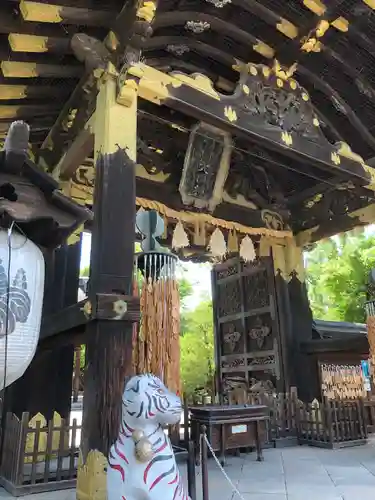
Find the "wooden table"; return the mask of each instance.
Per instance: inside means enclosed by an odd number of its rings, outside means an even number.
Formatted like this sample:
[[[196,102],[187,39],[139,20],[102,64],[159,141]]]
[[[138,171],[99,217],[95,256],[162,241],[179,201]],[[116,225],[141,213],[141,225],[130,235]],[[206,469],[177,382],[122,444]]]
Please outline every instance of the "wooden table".
[[[231,405],[227,406],[215,405],[203,406],[189,407],[192,433],[192,439],[195,443],[196,459],[198,458],[197,454],[200,447],[200,438],[202,425],[206,426],[208,439],[214,451],[220,451],[220,461],[223,466],[225,463],[225,452],[228,450],[250,447],[255,447],[257,452],[257,461],[263,461],[262,444],[266,432],[265,423],[269,418],[269,410],[267,406],[261,405]]]

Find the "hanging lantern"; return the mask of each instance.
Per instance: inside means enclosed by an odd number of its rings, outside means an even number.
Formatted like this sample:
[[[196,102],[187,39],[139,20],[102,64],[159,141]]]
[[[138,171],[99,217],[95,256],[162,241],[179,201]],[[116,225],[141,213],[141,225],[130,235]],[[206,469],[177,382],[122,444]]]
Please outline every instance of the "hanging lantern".
[[[136,226],[143,237],[141,245],[143,251],[135,255],[134,284],[134,293],[140,297],[141,323],[133,328],[133,368],[136,373],[152,373],[161,379],[172,391],[180,391],[180,347],[179,343],[180,329],[180,305],[178,287],[176,276],[177,257],[163,249],[156,240],[157,235],[163,233],[161,217],[155,211],[143,212],[137,216]]]
[[[8,386],[22,376],[33,359],[39,339],[44,291],[44,278],[45,268],[43,254],[35,244],[24,236],[14,232],[8,238],[8,231],[0,229],[0,390]]]

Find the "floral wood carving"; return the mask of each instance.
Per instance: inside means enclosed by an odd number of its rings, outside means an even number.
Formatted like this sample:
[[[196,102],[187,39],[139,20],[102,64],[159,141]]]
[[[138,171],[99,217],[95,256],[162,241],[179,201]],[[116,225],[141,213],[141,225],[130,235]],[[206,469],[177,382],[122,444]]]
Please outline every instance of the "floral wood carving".
[[[208,208],[211,212],[221,202],[223,191],[229,168],[231,148],[231,143],[229,134],[201,122],[191,133],[185,159],[184,166],[179,188],[182,200],[185,205],[193,205],[199,208]]]
[[[249,364],[250,367],[262,365],[271,365],[275,364],[275,356],[273,355],[269,355],[271,356],[259,357],[253,358]]]
[[[241,334],[235,330],[233,325],[231,325],[229,331],[224,334],[223,338],[225,343],[228,345],[230,352],[233,352],[239,340],[240,340]]]
[[[267,67],[263,65],[248,64],[241,67],[241,75],[239,84],[237,101],[234,107],[237,111],[248,114],[254,127],[269,127],[277,129],[288,138],[288,145],[292,145],[290,136],[285,134],[293,133],[318,143],[329,144],[321,130],[319,121],[313,110],[308,93],[292,78],[283,79],[278,76]]]
[[[209,23],[204,21],[195,21],[191,20],[186,22],[185,27],[186,31],[191,31],[196,34],[200,34],[210,29],[210,27],[211,27]]]
[[[262,210],[261,217],[267,228],[275,230],[280,230],[284,229],[284,223],[282,218],[281,215],[275,212],[268,210]]]
[[[265,338],[271,333],[271,329],[268,325],[263,325],[262,320],[258,317],[257,316],[256,322],[256,326],[254,327],[248,332],[250,339],[255,340],[259,349],[263,347],[265,340]]]
[[[227,361],[228,360],[223,360],[222,363],[222,368],[226,369],[227,368],[235,368],[244,367],[245,365],[245,359],[242,357],[238,357],[233,360]]]

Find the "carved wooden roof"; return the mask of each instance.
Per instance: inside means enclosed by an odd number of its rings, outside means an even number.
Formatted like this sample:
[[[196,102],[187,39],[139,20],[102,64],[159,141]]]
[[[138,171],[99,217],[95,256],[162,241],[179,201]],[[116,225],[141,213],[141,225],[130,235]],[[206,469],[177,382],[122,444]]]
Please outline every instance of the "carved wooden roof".
[[[83,31],[100,39],[104,38],[124,4],[124,0],[65,0],[49,1],[43,0],[35,1],[5,0],[0,3],[0,140],[5,137],[9,124],[16,119],[26,119],[31,127],[31,143],[37,146],[41,144],[84,72],[83,65],[74,57],[70,45],[72,37],[75,33]]]
[[[372,157],[375,146],[373,131],[375,124],[375,55],[375,3],[369,0],[291,0],[163,0],[159,4],[153,26],[153,35],[143,41],[145,62],[165,70],[180,70],[189,73],[197,71],[210,76],[219,88],[231,89],[240,76],[234,68],[238,61],[271,64],[275,57],[284,65],[298,64],[294,77],[309,93],[322,123],[337,137],[346,140],[354,150],[366,159]],[[33,1],[3,0],[0,6],[1,88],[0,133],[4,133],[7,124],[16,118],[28,118],[32,126],[34,143],[42,140],[81,76],[83,69],[71,52],[70,41],[74,33],[83,32],[101,39],[107,34],[124,4],[124,0],[47,0]]]
[[[151,29],[131,38],[142,51],[142,61],[164,72],[200,73],[212,79],[214,90],[227,95],[232,94],[247,63],[253,63],[255,68],[275,68],[276,61],[275,84],[299,93],[298,107],[305,109],[303,119],[308,117],[309,134],[305,135],[306,145],[316,133],[328,143],[344,141],[367,161],[375,156],[375,63],[375,0],[164,0],[159,1]],[[85,67],[72,53],[71,41],[74,34],[84,33],[102,41],[111,29],[123,43],[133,0],[3,0],[0,4],[0,135],[4,136],[9,124],[15,119],[25,119],[31,124],[31,142],[36,153],[60,114],[58,137],[69,144],[96,98],[92,96],[92,84],[82,89]],[[236,192],[258,207],[265,202],[263,181],[285,199],[272,202],[296,213],[312,208],[334,214],[355,210],[371,203],[372,191],[360,187],[347,192],[344,200],[333,204],[336,184],[345,182],[345,172],[339,172],[338,179],[320,167],[318,175],[315,167],[297,158],[282,156],[262,143],[255,146],[235,131],[234,138],[235,149],[226,188],[227,192]],[[187,131],[197,120],[141,102],[138,152],[144,166],[171,173],[166,186],[177,188],[188,139]],[[295,230],[311,228],[318,219],[312,211],[304,218],[295,221]],[[62,152],[50,151],[44,144],[43,156],[49,156],[47,164],[56,166]],[[181,126],[183,131],[175,129],[166,136],[161,129],[172,122]],[[308,97],[308,106],[304,104],[304,91]],[[124,59],[119,57],[117,61],[119,69]],[[305,202],[310,191],[311,198],[307,207]],[[166,121],[157,125],[155,117]],[[279,80],[277,70],[286,77]],[[246,167],[250,164],[255,167],[252,172]],[[316,184],[326,187],[317,191]],[[355,164],[350,174],[356,175]],[[251,77],[251,66],[246,67]],[[257,168],[260,176],[253,175]]]

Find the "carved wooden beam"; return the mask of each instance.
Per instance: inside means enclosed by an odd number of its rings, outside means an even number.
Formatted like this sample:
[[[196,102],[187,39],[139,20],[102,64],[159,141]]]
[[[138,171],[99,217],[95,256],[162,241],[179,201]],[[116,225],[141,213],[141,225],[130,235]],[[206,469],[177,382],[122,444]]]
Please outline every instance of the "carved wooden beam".
[[[67,146],[73,142],[80,131],[84,129],[85,124],[95,108],[97,89],[96,79],[105,68],[109,60],[117,64],[121,62],[121,52],[132,37],[134,22],[138,15],[139,20],[144,19],[147,25],[149,19],[153,17],[154,13],[153,2],[143,2],[139,5],[136,0],[124,2],[124,7],[116,18],[109,24],[112,28],[103,43],[84,34],[74,35],[72,43],[72,48],[76,56],[80,61],[85,63],[86,71],[70,98],[64,107],[38,153],[38,163],[51,172],[61,159]],[[75,113],[63,140],[61,136],[67,117],[73,111]]]
[[[367,166],[359,156],[353,153],[347,145],[342,143],[331,145],[321,132],[318,118],[314,114],[309,101],[310,97],[297,83],[277,66],[272,70],[266,66],[250,64],[242,70],[239,84],[232,95],[223,95],[216,91],[208,78],[198,75],[192,77],[181,74],[167,75],[142,63],[131,66],[119,76],[119,85],[118,102],[127,106],[135,88],[140,97],[155,104],[167,106],[207,123],[251,139],[272,149],[310,164],[333,175],[340,175],[358,185],[365,186],[372,190],[375,190],[375,170]],[[270,121],[265,112],[260,109],[254,96],[262,93],[262,87],[273,88],[273,97],[285,111],[283,122],[277,127]],[[286,99],[293,103],[293,110],[299,109],[297,132],[294,127],[295,115],[289,117]],[[272,108],[267,110],[272,114]],[[283,89],[285,85],[287,93]]]
[[[72,176],[79,166],[83,164],[87,157],[92,153],[94,146],[94,140],[93,127],[95,118],[94,114],[87,123],[84,128],[76,137],[57,166],[54,171],[55,176],[59,177],[63,180],[66,180],[72,177]]]
[[[4,60],[0,62],[0,67],[4,77],[11,78],[36,78],[40,77],[47,78],[79,78],[82,74],[82,68],[77,65],[60,65],[31,62],[26,62]]]
[[[333,217],[329,220],[322,221],[322,223],[304,231],[302,231],[296,234],[296,241],[299,246],[305,246],[320,240],[337,234],[341,232],[345,232],[353,229],[359,226],[364,226],[375,222],[375,204],[371,204],[367,206],[351,212]]]
[[[114,20],[114,15],[112,10],[96,10],[71,6],[55,5],[51,3],[42,3],[34,1],[21,0],[19,7],[23,18],[26,21],[31,21],[41,23],[59,23],[92,26],[103,26],[110,27]]]
[[[17,100],[33,98],[37,98],[41,96],[48,98],[64,98],[70,93],[71,89],[68,85],[67,89],[65,86],[61,87],[57,87],[45,85],[16,85],[0,84],[0,100]]]

